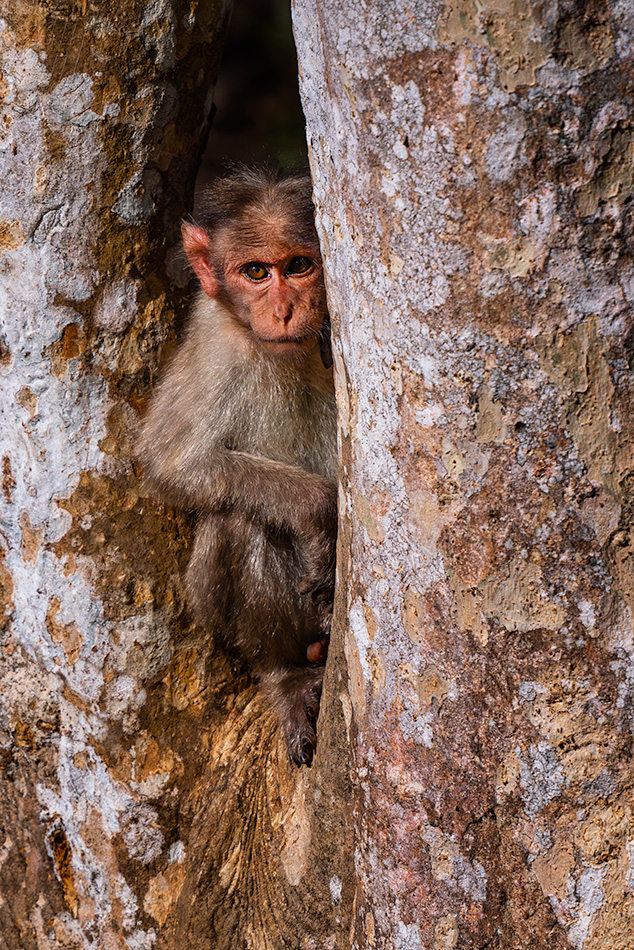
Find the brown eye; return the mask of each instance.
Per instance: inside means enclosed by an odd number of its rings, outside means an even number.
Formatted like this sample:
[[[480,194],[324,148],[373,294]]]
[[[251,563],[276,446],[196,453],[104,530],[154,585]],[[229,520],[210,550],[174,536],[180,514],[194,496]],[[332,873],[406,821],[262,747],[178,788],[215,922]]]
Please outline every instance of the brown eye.
[[[252,281],[261,281],[270,275],[265,265],[258,263],[250,263],[243,269],[243,273]]]
[[[313,266],[313,262],[308,258],[299,256],[291,259],[287,269],[287,274],[296,275],[301,275],[310,271]]]

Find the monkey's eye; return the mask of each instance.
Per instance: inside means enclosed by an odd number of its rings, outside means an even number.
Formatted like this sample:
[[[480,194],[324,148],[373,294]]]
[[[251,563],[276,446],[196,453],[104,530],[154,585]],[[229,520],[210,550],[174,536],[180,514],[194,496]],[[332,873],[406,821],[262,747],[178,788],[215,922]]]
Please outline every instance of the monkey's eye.
[[[251,281],[261,281],[270,275],[266,265],[256,262],[247,265],[243,268],[243,272]]]
[[[313,266],[313,262],[308,257],[298,256],[291,259],[287,269],[287,274],[294,275],[301,275],[310,271]]]

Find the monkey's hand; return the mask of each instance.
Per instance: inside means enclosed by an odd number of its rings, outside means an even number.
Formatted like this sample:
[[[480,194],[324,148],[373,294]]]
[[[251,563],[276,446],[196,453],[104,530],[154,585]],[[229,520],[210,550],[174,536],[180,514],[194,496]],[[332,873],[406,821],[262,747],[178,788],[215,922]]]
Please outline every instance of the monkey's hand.
[[[301,594],[310,593],[314,602],[319,603],[332,601],[334,592],[337,525],[337,487],[333,484],[326,484],[318,497],[313,498],[313,509],[304,521],[300,533],[300,543],[306,568],[306,572],[299,588]]]

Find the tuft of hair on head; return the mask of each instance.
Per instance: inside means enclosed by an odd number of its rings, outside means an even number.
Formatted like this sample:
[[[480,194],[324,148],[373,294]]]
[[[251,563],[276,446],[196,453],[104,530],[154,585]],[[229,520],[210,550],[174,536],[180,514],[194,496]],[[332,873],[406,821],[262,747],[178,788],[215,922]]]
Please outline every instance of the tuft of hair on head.
[[[288,174],[266,168],[239,167],[226,177],[219,179],[204,191],[200,199],[198,221],[211,237],[224,229],[238,230],[247,238],[251,235],[261,236],[263,228],[283,229],[293,234],[295,242],[308,246],[318,245],[314,222],[314,209],[312,197],[312,183],[309,175]]]

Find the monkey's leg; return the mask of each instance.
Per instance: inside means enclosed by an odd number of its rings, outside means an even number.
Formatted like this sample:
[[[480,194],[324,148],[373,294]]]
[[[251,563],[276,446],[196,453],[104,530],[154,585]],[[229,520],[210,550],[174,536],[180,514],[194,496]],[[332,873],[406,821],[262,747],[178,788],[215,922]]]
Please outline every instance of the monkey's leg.
[[[324,665],[271,672],[261,678],[261,685],[277,711],[284,734],[291,762],[299,766],[311,764],[316,745],[316,723],[319,712],[320,701],[323,679]]]
[[[199,522],[192,553],[186,574],[186,587],[189,604],[198,623],[210,630],[221,632],[226,624],[233,596],[232,568],[234,559],[233,550],[236,519],[231,515],[216,513]]]

